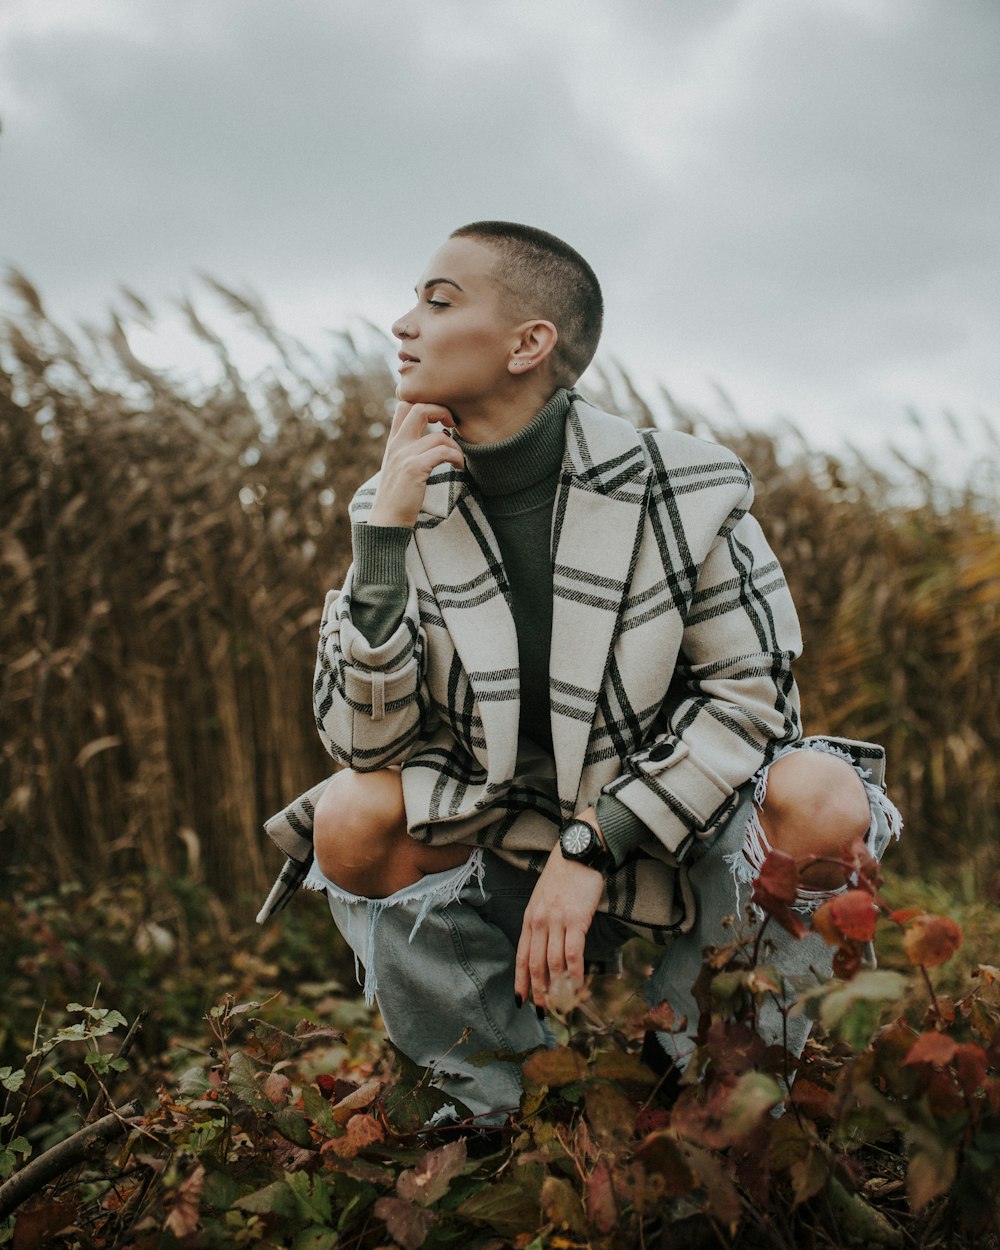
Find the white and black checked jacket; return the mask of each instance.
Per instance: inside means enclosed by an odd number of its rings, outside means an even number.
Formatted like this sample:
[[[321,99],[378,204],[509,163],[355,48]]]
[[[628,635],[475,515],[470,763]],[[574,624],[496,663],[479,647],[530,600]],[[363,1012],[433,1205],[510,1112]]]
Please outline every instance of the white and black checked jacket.
[[[561,821],[590,805],[604,789],[632,810],[651,832],[640,853],[610,877],[602,908],[656,936],[689,924],[694,914],[685,872],[675,871],[692,845],[718,828],[736,801],[735,791],[779,748],[802,733],[791,663],[802,647],[797,617],[781,569],[749,510],[753,494],[749,472],[733,452],[674,431],[640,431],[576,398],[567,417],[565,451],[552,522],[553,606],[550,670],[551,720],[559,806],[515,772],[519,717],[518,648],[500,550],[467,475],[448,467],[432,474],[407,558],[409,593],[403,621],[386,643],[373,648],[351,622],[351,576],[327,598],[319,643],[313,698],[320,735],[337,763],[362,772],[401,762],[408,825],[415,839],[431,842],[465,841],[488,845],[514,861],[540,867]],[[319,786],[267,823],[268,831],[292,860],[258,918],[280,909],[301,880],[311,851],[311,814]],[[353,521],[364,521],[374,497],[375,478],[359,490],[350,507]]]

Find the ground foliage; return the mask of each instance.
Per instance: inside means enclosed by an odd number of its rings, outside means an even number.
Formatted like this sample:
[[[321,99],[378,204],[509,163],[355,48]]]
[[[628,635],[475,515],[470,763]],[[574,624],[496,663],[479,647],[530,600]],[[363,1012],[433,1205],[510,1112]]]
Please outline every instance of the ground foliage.
[[[280,984],[284,958],[248,951],[246,968],[206,1013],[201,1037],[190,1037],[190,1002],[141,1033],[136,1021],[94,999],[42,1012],[19,1059],[27,1003],[12,1000],[0,1082],[4,1094],[0,1130],[0,1243],[17,1248],[231,1246],[317,1250],[331,1246],[548,1250],[632,1247],[989,1247],[1000,1233],[1000,968],[975,962],[953,918],[888,901],[877,868],[860,842],[844,851],[853,886],[821,907],[812,923],[834,949],[837,977],[800,993],[797,1006],[818,1022],[801,1060],[761,1041],[752,1028],[761,1003],[785,988],[768,958],[767,932],[733,929],[731,942],[708,953],[699,986],[699,1048],[679,1087],[642,1062],[644,1033],[682,1028],[664,1005],[648,1007],[637,993],[649,949],[637,943],[627,951],[631,974],[592,988],[555,987],[550,1005],[557,1045],[523,1057],[525,1092],[519,1112],[503,1129],[476,1133],[471,1122],[424,1127],[447,1100],[422,1071],[382,1040],[377,1021],[334,981],[302,982],[263,1001],[244,997],[252,980]],[[25,998],[47,961],[72,958],[71,926],[51,927],[66,909],[25,882],[15,908],[39,920],[9,964]],[[7,1210],[11,1185],[80,1127],[139,1097],[116,1135]],[[763,867],[753,895],[775,923],[797,932],[795,864],[775,852]],[[867,966],[867,944],[884,933],[894,936],[895,968]],[[224,960],[193,949],[172,952],[183,979],[188,960],[213,968],[211,993]],[[154,1018],[165,996],[145,987]]]

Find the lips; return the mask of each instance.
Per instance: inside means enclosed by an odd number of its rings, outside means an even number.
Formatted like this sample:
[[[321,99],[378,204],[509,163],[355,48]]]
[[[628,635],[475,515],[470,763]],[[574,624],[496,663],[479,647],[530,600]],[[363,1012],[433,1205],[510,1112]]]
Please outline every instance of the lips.
[[[419,359],[405,352],[399,352],[398,357],[401,363],[401,366],[414,363],[419,363]]]

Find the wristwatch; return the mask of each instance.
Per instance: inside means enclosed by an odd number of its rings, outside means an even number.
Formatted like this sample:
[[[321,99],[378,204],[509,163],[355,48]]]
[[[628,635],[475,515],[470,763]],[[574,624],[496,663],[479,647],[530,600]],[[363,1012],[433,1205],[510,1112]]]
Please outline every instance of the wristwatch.
[[[616,865],[614,857],[605,846],[596,829],[590,823],[578,818],[574,818],[565,824],[561,831],[559,841],[563,857],[596,869],[605,874]]]

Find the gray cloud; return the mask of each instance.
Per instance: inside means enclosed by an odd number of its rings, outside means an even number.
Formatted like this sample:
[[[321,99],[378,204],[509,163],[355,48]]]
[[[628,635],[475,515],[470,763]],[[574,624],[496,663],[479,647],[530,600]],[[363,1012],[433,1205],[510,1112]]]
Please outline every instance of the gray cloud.
[[[819,424],[846,431],[875,415],[889,427],[907,403],[997,412],[1000,160],[1000,12],[990,0],[968,0],[959,10],[923,0],[719,0],[548,2],[543,7],[514,0],[473,8],[462,0],[407,0],[177,5],[170,0],[91,0],[87,21],[39,22],[26,0],[15,0],[0,46],[0,254],[32,275],[55,308],[96,316],[120,280],[151,296],[180,291],[197,268],[256,286],[301,328],[357,313],[388,321],[433,246],[455,224],[487,215],[534,221],[577,244],[603,276],[609,297],[608,348],[640,373],[705,395],[713,377],[761,416],[797,406]]]

